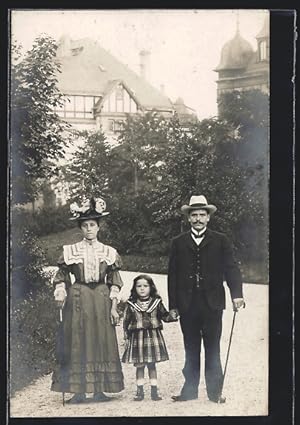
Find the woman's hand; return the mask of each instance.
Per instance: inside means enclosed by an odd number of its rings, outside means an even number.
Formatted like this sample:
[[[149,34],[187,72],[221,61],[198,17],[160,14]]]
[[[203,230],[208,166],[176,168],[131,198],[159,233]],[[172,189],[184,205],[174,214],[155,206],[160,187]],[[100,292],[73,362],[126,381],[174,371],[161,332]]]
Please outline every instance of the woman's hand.
[[[112,325],[116,325],[115,326],[119,325],[120,321],[120,318],[116,308],[111,308],[111,315],[110,313],[111,321]]]
[[[55,301],[56,303],[57,308],[62,309],[64,304],[64,301],[57,300]]]
[[[56,288],[54,292],[54,296],[56,304],[56,305],[58,308],[62,308],[64,304],[65,300],[67,296],[67,293],[64,287],[59,284],[60,285],[56,285]]]

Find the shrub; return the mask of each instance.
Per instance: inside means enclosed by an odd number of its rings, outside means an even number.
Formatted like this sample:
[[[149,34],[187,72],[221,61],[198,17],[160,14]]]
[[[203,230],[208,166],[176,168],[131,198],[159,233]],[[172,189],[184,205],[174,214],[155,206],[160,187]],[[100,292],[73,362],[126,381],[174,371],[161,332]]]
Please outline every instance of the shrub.
[[[11,254],[11,295],[13,300],[21,299],[41,288],[45,282],[45,274],[43,271],[43,267],[46,263],[45,255],[39,244],[37,237],[33,233],[33,232],[25,228],[14,229],[12,233]]]
[[[24,300],[20,300],[14,303],[11,308],[10,323],[10,389],[12,394],[42,375],[48,373],[53,369],[55,358],[55,341],[58,323],[58,312],[53,299],[53,291],[50,285],[44,285],[41,290],[33,294],[28,295]]]
[[[68,205],[58,207],[45,207],[38,210],[34,212],[26,211],[19,208],[19,209],[14,210],[12,218],[13,227],[17,229],[22,226],[26,223],[26,227],[36,235],[38,236],[42,236],[63,231],[64,230],[75,226],[73,222],[67,219],[70,215]]]

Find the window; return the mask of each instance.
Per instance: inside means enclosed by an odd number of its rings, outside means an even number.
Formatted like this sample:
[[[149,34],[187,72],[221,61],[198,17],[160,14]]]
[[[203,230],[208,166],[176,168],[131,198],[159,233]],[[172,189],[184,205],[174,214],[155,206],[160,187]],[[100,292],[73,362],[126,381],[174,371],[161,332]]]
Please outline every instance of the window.
[[[124,106],[124,91],[122,86],[120,85],[118,85],[115,91],[116,107],[116,111],[119,112],[123,112]]]
[[[85,99],[85,108],[84,110],[86,119],[87,118],[93,118],[93,108],[96,102],[95,100],[96,99],[91,96],[86,96]]]
[[[123,100],[116,100],[116,111],[119,112],[123,112]]]
[[[259,43],[259,61],[262,61],[267,60],[267,44],[265,40]]]
[[[121,131],[123,128],[123,121],[117,121],[115,122],[114,131],[116,132]]]
[[[74,96],[75,98],[75,117],[78,118],[84,118],[84,110],[85,100],[83,96]]]
[[[123,88],[122,86],[118,86],[116,89],[116,100],[123,100]]]
[[[93,119],[93,109],[95,105],[100,98],[99,96],[87,96],[67,95],[65,99],[64,105],[61,107],[57,107],[53,110],[61,117],[68,118],[76,118]]]
[[[114,132],[114,120],[110,119],[108,121],[108,131],[110,132]]]
[[[137,106],[133,99],[131,97],[130,102],[130,110],[132,113],[136,113],[137,111]]]
[[[112,119],[109,119],[108,122],[108,131],[114,133],[119,132],[123,129],[124,125],[124,122],[121,120],[117,121]]]

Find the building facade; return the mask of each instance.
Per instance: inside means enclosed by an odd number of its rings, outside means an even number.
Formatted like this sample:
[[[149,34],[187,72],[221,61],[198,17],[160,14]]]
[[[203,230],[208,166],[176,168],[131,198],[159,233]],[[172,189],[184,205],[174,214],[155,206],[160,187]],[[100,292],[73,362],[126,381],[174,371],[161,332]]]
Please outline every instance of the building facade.
[[[101,127],[108,139],[113,143],[116,139],[123,123],[126,119],[127,114],[137,114],[155,110],[166,117],[170,117],[176,112],[176,107],[162,90],[157,89],[148,82],[150,66],[150,53],[144,50],[140,52],[140,75],[137,74],[94,41],[88,38],[77,40],[72,40],[67,36],[63,36],[59,41],[59,47],[57,53],[57,59],[61,65],[61,71],[58,76],[58,87],[65,97],[64,105],[56,111],[61,118],[67,121],[74,127],[78,129],[97,129]]]
[[[238,28],[233,39],[229,40],[223,47],[221,51],[221,56],[219,64],[214,71],[218,73],[217,86],[217,96],[225,92],[229,92],[235,90],[243,90],[258,89],[265,93],[269,93],[269,47],[270,43],[269,26],[269,18],[266,16],[263,27],[256,37],[258,49],[254,50],[249,42],[242,37]]]
[[[62,106],[56,109],[57,114],[64,120],[71,124],[72,128],[79,130],[96,130],[101,128],[110,144],[114,146],[117,142],[119,133],[128,115],[136,115],[155,110],[166,118],[171,118],[176,112],[182,124],[188,121],[195,121],[197,117],[195,111],[184,104],[181,98],[174,103],[165,95],[163,86],[160,90],[152,86],[149,82],[151,67],[151,53],[143,49],[139,55],[139,66],[140,74],[136,73],[103,48],[95,41],[88,38],[73,41],[69,36],[65,35],[60,38],[58,45],[57,59],[60,64],[60,72],[57,76],[58,88],[64,96],[64,102]],[[68,196],[68,185],[56,179],[52,185],[56,199],[56,204],[64,204]],[[82,143],[81,139],[76,139],[71,151],[66,153],[65,161],[71,160],[74,149]]]

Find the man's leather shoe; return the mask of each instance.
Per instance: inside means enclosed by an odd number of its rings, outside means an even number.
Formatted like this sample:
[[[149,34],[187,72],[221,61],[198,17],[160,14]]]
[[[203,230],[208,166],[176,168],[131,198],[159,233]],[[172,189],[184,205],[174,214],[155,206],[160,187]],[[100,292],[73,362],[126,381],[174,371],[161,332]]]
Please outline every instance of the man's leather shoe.
[[[209,400],[215,403],[219,403],[222,404],[226,402],[226,398],[222,396],[218,397],[209,397]]]
[[[177,396],[172,396],[172,400],[176,402],[178,401],[180,402],[192,400],[196,399],[199,397],[196,395],[192,396],[188,396],[181,394]]]

